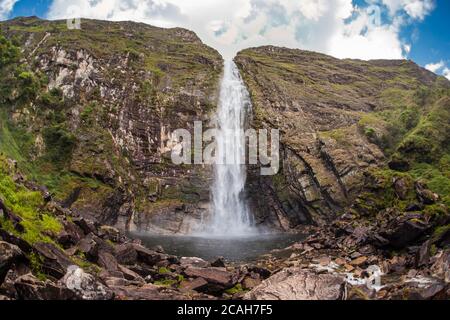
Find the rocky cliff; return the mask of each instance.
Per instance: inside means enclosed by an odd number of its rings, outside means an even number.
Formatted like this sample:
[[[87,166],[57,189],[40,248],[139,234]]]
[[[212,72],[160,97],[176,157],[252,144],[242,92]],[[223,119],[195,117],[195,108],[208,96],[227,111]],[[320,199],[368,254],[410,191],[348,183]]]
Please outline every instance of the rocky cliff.
[[[250,92],[253,103],[253,125],[258,128],[279,128],[281,132],[281,172],[273,177],[260,177],[258,168],[250,168],[248,185],[250,201],[260,223],[269,223],[284,230],[288,230],[304,223],[323,224],[332,220],[339,214],[347,213],[357,216],[370,216],[389,207],[394,207],[402,213],[417,200],[408,193],[415,180],[425,184],[445,202],[441,210],[448,213],[450,186],[449,164],[450,158],[450,82],[406,60],[391,61],[385,60],[364,61],[356,60],[341,60],[318,53],[267,46],[244,50],[235,58]],[[404,185],[403,193],[399,198],[393,191],[393,182],[402,180]]]
[[[0,23],[0,30],[6,36],[0,39],[1,48],[0,151],[15,160],[28,177],[47,187],[50,193],[65,206],[102,223],[117,226],[122,229],[136,227],[149,229],[158,226],[165,232],[178,232],[188,229],[191,221],[195,221],[207,207],[209,196],[209,168],[172,166],[170,159],[170,152],[175,143],[170,133],[177,128],[191,129],[195,120],[203,120],[206,127],[216,106],[217,88],[222,68],[222,58],[216,51],[204,45],[193,32],[179,28],[163,29],[137,23],[82,20],[82,30],[68,30],[65,21],[46,21],[35,18],[20,18]]]

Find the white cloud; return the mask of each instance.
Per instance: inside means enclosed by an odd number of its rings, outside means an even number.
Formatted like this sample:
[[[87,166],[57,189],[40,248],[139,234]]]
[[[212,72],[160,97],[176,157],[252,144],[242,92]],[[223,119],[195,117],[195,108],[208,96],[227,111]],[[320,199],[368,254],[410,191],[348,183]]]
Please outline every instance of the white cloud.
[[[450,80],[450,69],[446,67],[445,69],[444,67],[443,74],[448,80]]]
[[[430,71],[435,73],[439,70],[443,68],[445,65],[443,61],[439,61],[441,62],[433,63],[432,63],[425,65],[425,68]]]
[[[402,18],[394,15],[401,10],[409,15],[409,19],[422,19],[431,9],[427,4],[431,0],[365,0],[371,4],[383,3],[379,10],[389,10],[393,16],[388,23],[377,18],[378,11],[369,12],[364,8],[354,6],[352,0],[177,0],[72,0],[69,5],[66,0],[54,0],[47,15],[51,19],[73,17],[73,12],[68,11],[68,5],[78,7],[78,17],[112,20],[133,20],[163,27],[184,27],[195,31],[205,43],[217,49],[226,57],[231,57],[238,51],[245,48],[269,44],[317,51],[343,58],[359,58],[363,59],[382,58],[401,58],[407,56],[411,46],[400,39],[401,27],[405,22]]]
[[[381,0],[383,4],[387,6],[391,15],[396,15],[399,11],[403,11],[413,19],[423,20],[434,8],[434,0]]]
[[[3,20],[8,18],[11,11],[12,11],[15,4],[18,0],[0,0],[0,20]]]

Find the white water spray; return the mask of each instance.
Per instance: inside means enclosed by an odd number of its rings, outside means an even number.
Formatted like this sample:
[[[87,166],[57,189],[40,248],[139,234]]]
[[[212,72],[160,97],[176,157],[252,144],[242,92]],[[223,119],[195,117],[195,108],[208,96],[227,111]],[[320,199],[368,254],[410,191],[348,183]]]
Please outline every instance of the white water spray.
[[[208,234],[223,236],[240,236],[254,233],[248,208],[243,198],[246,179],[246,167],[243,161],[243,153],[245,149],[244,130],[246,113],[251,106],[249,94],[244,84],[237,67],[231,59],[225,62],[224,75],[221,84],[219,106],[217,117],[218,124],[215,175],[215,179],[212,189],[213,210],[211,219],[206,227]]]

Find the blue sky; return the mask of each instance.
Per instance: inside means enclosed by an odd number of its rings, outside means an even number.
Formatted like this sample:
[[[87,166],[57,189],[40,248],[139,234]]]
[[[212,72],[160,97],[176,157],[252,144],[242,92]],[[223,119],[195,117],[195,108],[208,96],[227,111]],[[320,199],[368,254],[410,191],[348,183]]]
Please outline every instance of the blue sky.
[[[71,1],[55,0],[0,0],[0,18],[5,19],[21,16],[37,15],[42,18],[64,18],[68,16],[68,6],[75,6],[75,12],[84,17],[115,20],[134,20],[164,27],[181,26],[193,30],[208,44],[216,48],[225,55],[233,55],[237,51],[246,47],[269,44],[300,48],[322,52],[341,58],[409,58],[437,73],[450,77],[450,1],[446,0],[128,0],[124,1],[114,0],[75,0]],[[370,22],[373,17],[368,11],[373,6],[379,9],[379,25],[371,26]],[[74,9],[70,8],[72,15]]]

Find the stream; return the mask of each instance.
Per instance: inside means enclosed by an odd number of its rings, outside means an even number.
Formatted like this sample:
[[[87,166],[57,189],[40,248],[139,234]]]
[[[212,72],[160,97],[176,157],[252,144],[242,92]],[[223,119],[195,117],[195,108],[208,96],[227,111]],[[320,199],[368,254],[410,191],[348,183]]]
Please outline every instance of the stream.
[[[130,232],[129,236],[135,239],[140,239],[146,247],[151,248],[158,246],[162,246],[166,253],[177,256],[194,257],[198,257],[207,260],[212,260],[220,256],[224,257],[227,262],[251,262],[275,249],[283,249],[305,238],[305,234],[261,234],[238,237],[211,237],[181,236],[182,235],[167,236],[150,234],[145,232]]]

